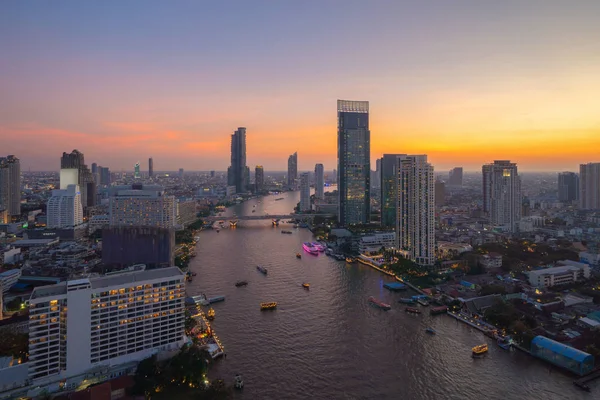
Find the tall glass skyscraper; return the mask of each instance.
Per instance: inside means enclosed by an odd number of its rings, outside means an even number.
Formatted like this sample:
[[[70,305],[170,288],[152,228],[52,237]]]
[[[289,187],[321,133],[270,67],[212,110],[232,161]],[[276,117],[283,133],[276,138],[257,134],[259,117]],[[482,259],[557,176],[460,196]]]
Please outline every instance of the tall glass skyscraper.
[[[296,152],[288,157],[288,174],[287,179],[288,183],[288,187],[293,190],[296,190],[298,185],[297,183],[298,179],[298,159],[297,152]]]
[[[236,186],[236,193],[244,193],[247,189],[249,170],[246,164],[246,127],[239,127],[231,136],[231,165],[228,169],[228,186]]]
[[[397,211],[397,183],[398,161],[400,157],[407,156],[403,154],[384,154],[380,161],[380,172],[381,192],[380,196],[381,206],[381,227],[389,229],[396,229]]]
[[[578,199],[579,183],[579,178],[577,174],[573,172],[563,172],[558,174],[558,200],[562,202],[570,202],[574,201]]]
[[[337,100],[338,122],[338,222],[343,226],[370,223],[370,143],[369,118],[369,101],[362,101]]]
[[[320,164],[320,163],[315,165],[315,198],[319,199],[323,199],[324,197],[324,168],[323,164]]]

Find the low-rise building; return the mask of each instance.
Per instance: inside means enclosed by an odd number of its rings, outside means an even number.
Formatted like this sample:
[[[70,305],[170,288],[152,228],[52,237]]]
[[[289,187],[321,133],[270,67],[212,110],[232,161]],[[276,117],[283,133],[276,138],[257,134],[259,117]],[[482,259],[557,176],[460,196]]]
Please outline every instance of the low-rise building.
[[[500,268],[502,265],[502,255],[498,253],[492,253],[494,252],[486,254],[485,254],[480,257],[480,263],[485,269],[489,269]]]
[[[13,270],[8,270],[0,273],[0,286],[2,289],[2,293],[8,292],[13,285],[16,284],[21,276],[21,269],[11,269]]]
[[[396,235],[395,232],[380,232],[360,237],[359,243],[359,253],[364,254],[374,252],[379,252],[383,246],[383,248],[390,248],[395,246]]]
[[[532,286],[542,288],[566,284],[587,279],[590,277],[589,265],[573,261],[567,260],[565,261],[560,261],[556,267],[540,269],[528,272],[529,281]]]

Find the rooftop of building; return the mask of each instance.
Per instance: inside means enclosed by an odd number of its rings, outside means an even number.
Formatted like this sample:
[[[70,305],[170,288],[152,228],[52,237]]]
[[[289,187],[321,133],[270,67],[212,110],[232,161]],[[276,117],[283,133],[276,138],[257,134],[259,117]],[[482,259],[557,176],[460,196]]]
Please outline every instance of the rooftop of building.
[[[67,287],[83,284],[89,284],[92,289],[98,289],[116,286],[123,286],[134,285],[140,282],[171,277],[175,278],[184,276],[183,272],[177,267],[169,267],[157,269],[140,271],[128,271],[121,274],[91,278],[87,278],[63,282],[53,285],[35,288],[31,296],[31,300],[49,296],[63,295],[67,293]]]

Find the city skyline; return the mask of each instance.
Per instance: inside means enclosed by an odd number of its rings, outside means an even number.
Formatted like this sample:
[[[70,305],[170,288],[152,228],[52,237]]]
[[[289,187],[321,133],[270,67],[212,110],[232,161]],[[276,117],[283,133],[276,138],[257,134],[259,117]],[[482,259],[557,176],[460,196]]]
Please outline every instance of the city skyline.
[[[600,147],[599,107],[594,98],[600,87],[597,75],[600,28],[594,21],[600,4],[583,1],[566,13],[558,1],[509,2],[511,6],[468,2],[424,4],[390,4],[365,9],[363,3],[345,2],[343,8],[311,1],[301,5],[239,4],[239,13],[228,13],[225,5],[212,4],[205,24],[194,24],[199,5],[180,3],[180,8],[149,2],[148,7],[83,4],[65,1],[58,4],[33,6],[18,2],[3,4],[0,20],[0,42],[9,61],[0,79],[0,137],[10,137],[5,153],[19,155],[24,170],[58,170],[54,155],[74,147],[113,171],[128,170],[135,161],[155,157],[157,170],[225,170],[228,164],[229,134],[237,126],[246,126],[252,134],[248,141],[248,165],[264,164],[266,170],[285,170],[285,154],[302,153],[298,169],[310,171],[316,162],[335,166],[336,127],[329,111],[337,98],[364,99],[371,103],[372,162],[385,153],[425,154],[439,172],[461,164],[468,171],[476,171],[491,159],[512,159],[524,171],[577,171],[579,164],[597,161],[594,149]],[[340,45],[336,31],[360,21],[361,30],[346,32],[346,39]],[[358,46],[364,51],[358,60],[350,50]],[[254,15],[252,29],[248,29],[246,15]],[[243,68],[234,60],[246,58]],[[106,34],[107,20],[114,29]],[[153,30],[158,23],[166,29]]]

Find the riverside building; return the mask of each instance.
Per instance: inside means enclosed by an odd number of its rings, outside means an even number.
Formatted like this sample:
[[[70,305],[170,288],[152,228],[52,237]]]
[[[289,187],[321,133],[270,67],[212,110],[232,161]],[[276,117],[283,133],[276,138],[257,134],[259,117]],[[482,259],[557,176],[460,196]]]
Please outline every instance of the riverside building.
[[[95,278],[74,280],[53,285],[35,288],[29,301],[29,363],[28,371],[30,382],[34,385],[51,385],[57,381],[68,386],[77,385],[83,380],[95,376],[97,372],[107,376],[114,369],[126,364],[134,364],[156,353],[177,350],[187,341],[184,332],[184,299],[185,295],[184,274],[176,267],[125,273]]]

